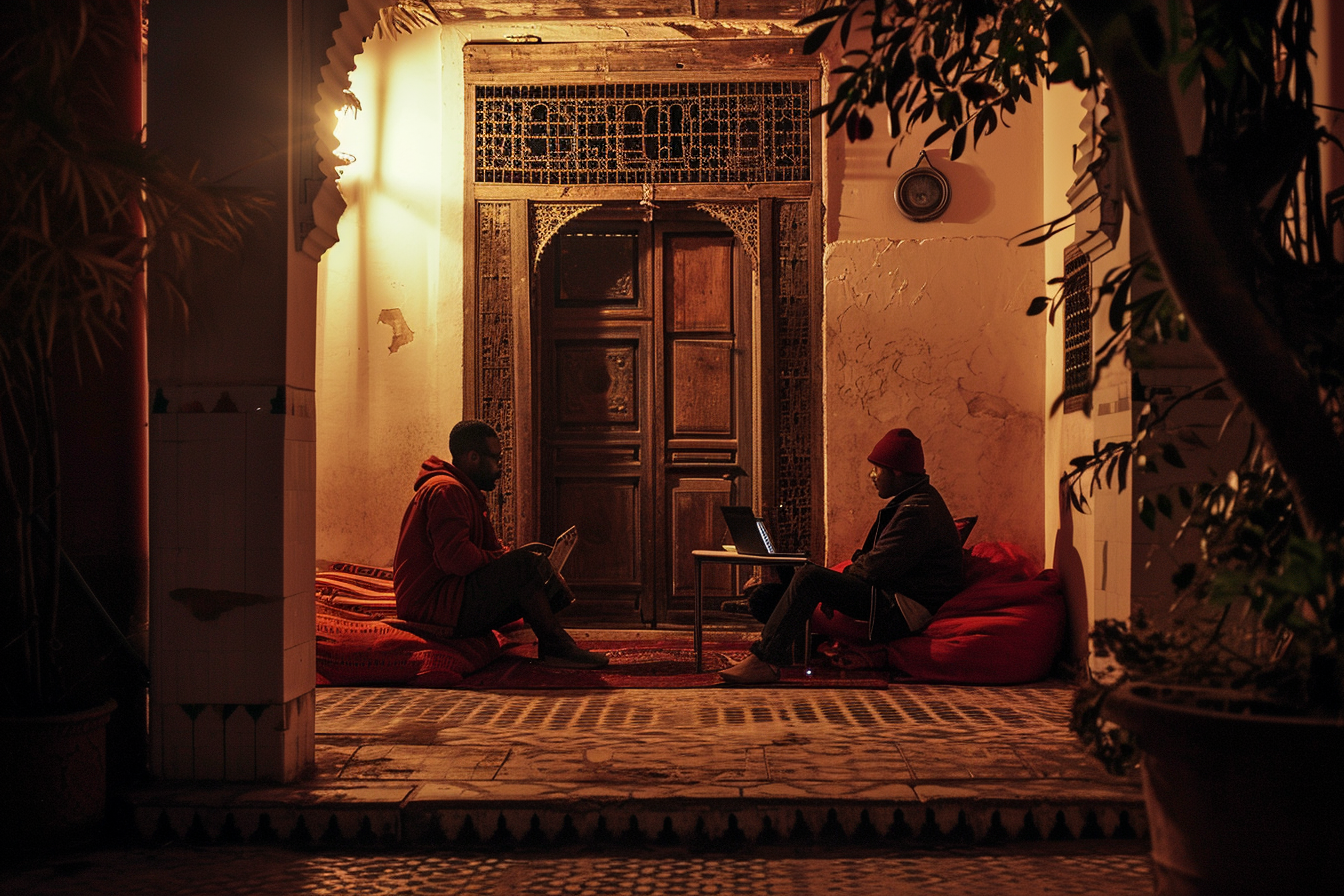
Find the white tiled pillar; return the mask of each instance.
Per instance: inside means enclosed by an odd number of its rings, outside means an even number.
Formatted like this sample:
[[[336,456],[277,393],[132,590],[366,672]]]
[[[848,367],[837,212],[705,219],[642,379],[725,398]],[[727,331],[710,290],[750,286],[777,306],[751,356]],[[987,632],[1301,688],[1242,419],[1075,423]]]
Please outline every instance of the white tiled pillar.
[[[314,655],[313,587],[312,583],[315,421],[311,413],[311,393],[288,389],[285,413],[272,413],[269,402],[237,411],[198,411],[194,398],[151,416],[151,541],[152,769],[157,775],[173,779],[290,780],[302,773],[312,759]],[[168,387],[164,397],[200,391]]]
[[[150,301],[150,513],[151,771],[166,779],[291,781],[303,774],[313,763],[315,488],[314,351],[315,263],[298,253],[290,204],[293,152],[309,149],[290,135],[309,118],[291,113],[291,17],[302,1],[244,0],[222,4],[156,0],[150,34],[148,112],[150,145],[205,175],[268,197],[273,203],[268,215],[250,228],[239,253],[201,252],[193,263],[188,321],[161,297]]]

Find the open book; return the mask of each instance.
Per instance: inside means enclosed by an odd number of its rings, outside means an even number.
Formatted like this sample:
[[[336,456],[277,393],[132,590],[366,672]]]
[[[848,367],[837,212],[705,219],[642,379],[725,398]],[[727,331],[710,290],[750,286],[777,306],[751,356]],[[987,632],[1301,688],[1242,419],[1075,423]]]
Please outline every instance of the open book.
[[[572,526],[561,534],[551,546],[536,542],[523,545],[519,550],[527,550],[547,555],[555,572],[561,573],[566,561],[578,539],[576,527]]]

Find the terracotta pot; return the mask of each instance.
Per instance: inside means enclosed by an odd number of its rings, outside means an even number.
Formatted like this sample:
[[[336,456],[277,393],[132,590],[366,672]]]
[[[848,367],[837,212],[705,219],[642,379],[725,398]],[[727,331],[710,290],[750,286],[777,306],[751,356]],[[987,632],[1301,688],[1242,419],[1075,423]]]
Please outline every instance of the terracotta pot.
[[[69,714],[25,717],[0,717],[0,793],[4,794],[5,811],[0,814],[0,841],[10,847],[75,845],[97,836],[103,823],[106,804],[106,727],[117,702],[110,700],[99,707]]]
[[[1272,714],[1273,707],[1249,702],[1242,693],[1207,689],[1163,688],[1131,684],[1120,687],[1105,703],[1104,716],[1134,734],[1139,748],[1157,894],[1296,893],[1344,892],[1344,723],[1332,720]]]

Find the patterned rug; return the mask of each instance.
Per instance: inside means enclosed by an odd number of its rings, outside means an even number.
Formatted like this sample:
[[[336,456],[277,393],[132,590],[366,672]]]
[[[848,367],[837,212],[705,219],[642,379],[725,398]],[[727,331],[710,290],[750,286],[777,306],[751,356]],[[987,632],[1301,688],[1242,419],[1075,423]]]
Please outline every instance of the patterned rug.
[[[705,641],[703,655],[703,672],[695,673],[694,654],[688,635],[664,640],[584,640],[581,646],[608,654],[610,666],[599,670],[566,670],[543,665],[536,660],[535,644],[514,645],[484,668],[464,678],[458,687],[479,690],[656,688],[694,688],[726,686],[717,673],[746,657],[750,641]],[[778,687],[809,687],[886,689],[888,680],[883,672],[838,670],[821,664],[808,668],[797,666],[783,668]]]

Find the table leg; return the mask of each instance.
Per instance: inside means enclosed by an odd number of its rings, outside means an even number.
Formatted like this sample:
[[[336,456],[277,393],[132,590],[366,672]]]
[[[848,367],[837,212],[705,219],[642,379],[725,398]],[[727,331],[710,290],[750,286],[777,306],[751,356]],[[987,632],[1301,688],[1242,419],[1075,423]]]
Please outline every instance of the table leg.
[[[702,630],[702,578],[703,562],[701,558],[695,557],[695,581],[693,627],[693,643],[695,659],[695,670],[698,674],[703,671]]]

